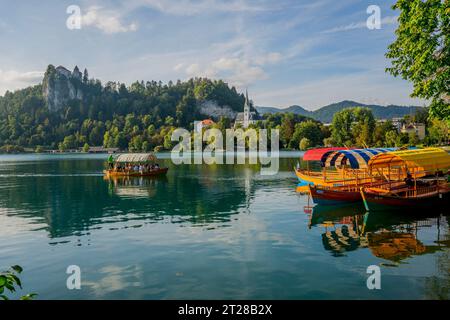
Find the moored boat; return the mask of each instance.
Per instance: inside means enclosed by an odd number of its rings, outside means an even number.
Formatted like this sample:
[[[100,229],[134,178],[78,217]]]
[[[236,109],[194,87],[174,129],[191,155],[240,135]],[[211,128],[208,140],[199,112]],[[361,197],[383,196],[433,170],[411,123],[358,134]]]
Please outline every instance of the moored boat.
[[[111,154],[108,160],[108,169],[104,170],[103,172],[106,178],[115,177],[151,177],[164,175],[168,172],[168,168],[160,167],[157,163],[157,159],[155,155],[151,153],[141,153],[139,154],[122,154],[114,159]]]
[[[351,187],[352,186],[342,187],[335,187],[333,188],[321,186],[309,185],[310,196],[315,204],[327,206],[334,205],[345,205],[349,203],[352,203],[361,201],[361,195],[359,190],[357,186]]]
[[[427,208],[446,206],[450,204],[450,188],[446,184],[441,186],[425,187],[412,190],[407,187],[399,190],[386,192],[383,190],[376,188],[363,188],[361,195],[367,211],[382,210],[390,208]]]
[[[373,177],[367,174],[368,162],[371,158],[379,154],[389,152],[395,150],[394,148],[377,148],[357,149],[335,148],[321,148],[310,150],[304,154],[304,158],[308,161],[319,161],[323,171],[311,171],[309,168],[305,169],[296,168],[295,171],[299,181],[297,188],[297,192],[309,192],[308,185],[312,185],[324,187],[330,187],[352,186],[366,183],[373,182]]]
[[[450,168],[450,155],[442,149],[436,148],[429,148],[420,150],[410,150],[393,152],[375,157],[369,161],[369,171],[387,172],[390,183],[376,187],[362,187],[360,192],[367,211],[391,208],[431,208],[435,206],[445,206],[449,204],[450,196],[450,183],[448,175],[444,175],[444,170]],[[394,180],[391,174],[393,168],[405,174],[404,184],[400,186],[394,186],[392,180]]]
[[[311,197],[314,203],[326,206],[346,205],[350,203],[354,203],[362,201],[361,191],[361,187],[372,187],[383,186],[389,183],[385,181],[380,181],[375,179],[374,181],[361,183],[352,185],[332,187],[319,186],[315,186],[311,185],[309,187]],[[404,185],[404,182],[395,182],[396,187],[400,187]],[[394,183],[391,183],[391,188],[394,188]]]

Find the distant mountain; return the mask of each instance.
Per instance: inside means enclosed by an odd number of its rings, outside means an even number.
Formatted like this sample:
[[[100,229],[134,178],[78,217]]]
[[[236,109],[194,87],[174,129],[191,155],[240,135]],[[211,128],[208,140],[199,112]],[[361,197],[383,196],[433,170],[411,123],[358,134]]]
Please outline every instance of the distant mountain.
[[[341,102],[331,104],[320,108],[314,111],[309,111],[300,106],[296,105],[291,106],[285,109],[281,109],[273,107],[255,107],[260,114],[271,113],[275,113],[280,112],[285,113],[289,112],[313,118],[324,123],[329,123],[332,121],[333,115],[337,112],[347,108],[358,107],[366,107],[372,110],[375,118],[380,119],[390,119],[416,113],[416,112],[423,107],[413,106],[403,106],[391,105],[387,106],[375,105],[369,105],[353,101],[346,100]]]

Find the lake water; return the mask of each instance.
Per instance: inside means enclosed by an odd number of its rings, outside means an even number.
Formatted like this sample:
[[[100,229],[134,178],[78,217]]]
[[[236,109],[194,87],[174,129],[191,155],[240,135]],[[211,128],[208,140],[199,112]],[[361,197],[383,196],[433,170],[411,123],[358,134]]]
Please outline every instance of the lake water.
[[[308,196],[296,193],[296,179],[293,169],[300,154],[283,153],[279,173],[273,176],[261,176],[259,167],[254,165],[173,165],[167,155],[162,155],[161,164],[170,167],[167,178],[106,181],[101,174],[106,155],[0,155],[0,270],[19,263],[24,269],[22,280],[25,288],[18,293],[38,292],[40,299],[409,299],[448,298],[450,286],[450,219],[447,212],[438,212],[433,209],[420,213],[366,213],[362,207],[309,209]],[[70,264],[81,267],[82,290],[68,290],[66,286],[66,269]],[[381,290],[369,290],[366,284],[369,265],[379,266],[381,271]]]

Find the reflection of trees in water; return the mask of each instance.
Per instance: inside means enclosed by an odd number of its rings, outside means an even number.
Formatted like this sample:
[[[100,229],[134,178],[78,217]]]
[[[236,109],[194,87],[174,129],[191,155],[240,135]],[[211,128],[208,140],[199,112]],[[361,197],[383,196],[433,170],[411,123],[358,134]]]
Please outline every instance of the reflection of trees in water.
[[[437,244],[445,248],[442,253],[436,255],[436,262],[437,272],[440,276],[435,276],[429,277],[425,279],[425,296],[427,299],[442,300],[446,300],[450,299],[450,231],[450,219],[447,219],[447,229],[444,225],[443,228],[446,228],[447,233],[441,237],[444,239],[438,239]]]
[[[427,299],[442,300],[446,300],[450,299],[450,250],[448,249],[441,254],[437,254],[436,260],[437,270],[440,276],[433,276],[425,279],[425,296]]]
[[[0,188],[0,206],[7,208],[8,214],[12,214],[46,224],[51,238],[83,233],[96,225],[108,222],[125,222],[133,220],[142,220],[150,223],[165,219],[173,223],[185,222],[199,225],[211,223],[222,223],[229,222],[239,209],[244,206],[249,193],[254,191],[245,187],[246,179],[251,179],[252,175],[242,175],[244,167],[222,166],[179,166],[166,178],[142,178],[112,181],[104,181],[101,176],[81,175],[77,173],[95,172],[103,163],[98,161],[56,161],[43,164],[28,164],[26,170],[33,173],[33,177],[22,177],[12,176],[8,178],[9,188]],[[41,173],[46,173],[42,176],[35,176]]]
[[[441,217],[439,213],[414,216],[410,214],[405,216],[400,213],[383,213],[379,212],[371,214],[368,213],[364,215],[356,214],[351,214],[354,208],[340,208],[335,210],[316,206],[313,211],[311,218],[311,225],[325,228],[325,233],[322,234],[322,241],[325,249],[329,251],[335,256],[341,256],[350,251],[356,250],[360,248],[369,248],[374,256],[398,263],[399,262],[414,255],[419,255],[433,253],[449,247],[448,242],[435,245],[425,245],[417,238],[417,232],[422,228],[431,227],[436,228],[436,232],[439,237],[442,220],[449,220]]]

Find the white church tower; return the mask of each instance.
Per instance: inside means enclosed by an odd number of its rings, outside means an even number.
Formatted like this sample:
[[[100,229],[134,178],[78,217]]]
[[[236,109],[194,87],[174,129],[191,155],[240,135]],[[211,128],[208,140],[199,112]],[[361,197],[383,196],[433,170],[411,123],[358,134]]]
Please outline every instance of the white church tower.
[[[250,110],[250,103],[248,97],[248,92],[246,89],[246,94],[244,107],[243,124],[243,128],[248,128],[250,124],[250,115],[251,117]]]

